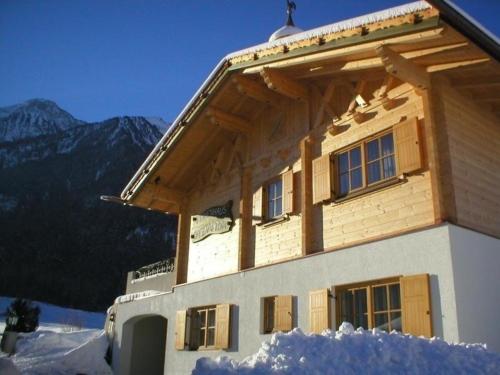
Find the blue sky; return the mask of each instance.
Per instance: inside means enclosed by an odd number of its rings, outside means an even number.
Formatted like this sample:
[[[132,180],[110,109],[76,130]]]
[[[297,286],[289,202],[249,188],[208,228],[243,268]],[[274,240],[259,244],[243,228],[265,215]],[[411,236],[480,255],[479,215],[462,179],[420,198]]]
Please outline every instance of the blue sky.
[[[51,99],[78,118],[88,121],[99,121],[117,115],[137,115],[160,116],[169,122],[173,120],[216,64],[227,53],[266,41],[272,32],[283,25],[285,17],[285,0],[22,0],[0,0],[0,106],[10,105],[35,97]],[[307,29],[406,3],[398,0],[296,0],[297,12],[294,17],[297,26]],[[456,0],[458,4],[498,36],[500,32],[498,17],[500,13],[500,0]]]

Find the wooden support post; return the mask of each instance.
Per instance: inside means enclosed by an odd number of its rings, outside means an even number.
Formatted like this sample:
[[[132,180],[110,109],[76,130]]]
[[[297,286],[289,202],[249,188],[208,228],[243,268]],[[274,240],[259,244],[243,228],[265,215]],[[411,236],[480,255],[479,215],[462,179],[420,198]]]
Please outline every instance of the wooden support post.
[[[175,263],[176,281],[176,285],[178,284],[187,283],[188,263],[189,254],[190,234],[190,230],[191,218],[188,211],[186,202],[184,202],[180,207],[178,218],[177,240],[176,257]]]
[[[444,113],[440,96],[435,92],[434,81],[429,88],[419,91],[423,101],[426,152],[430,173],[434,210],[435,222],[439,223],[447,221],[456,223],[456,209],[453,184],[452,184],[450,152],[446,127],[446,120],[443,114]]]
[[[309,135],[300,142],[301,164],[301,236],[302,254],[303,256],[313,252],[313,214],[312,179],[312,140]]]
[[[252,167],[247,167],[243,169],[241,177],[240,202],[239,207],[240,222],[239,239],[239,247],[238,270],[242,270],[253,267],[254,263],[252,249],[252,244],[251,240],[252,234],[252,207],[253,209],[252,201],[253,197],[252,190]]]

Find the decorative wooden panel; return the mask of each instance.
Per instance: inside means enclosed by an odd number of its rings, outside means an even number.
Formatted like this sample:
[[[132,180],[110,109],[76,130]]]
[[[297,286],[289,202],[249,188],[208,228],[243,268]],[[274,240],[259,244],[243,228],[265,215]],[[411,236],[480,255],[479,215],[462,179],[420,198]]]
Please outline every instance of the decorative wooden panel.
[[[320,203],[331,198],[332,184],[332,171],[330,158],[330,154],[325,154],[320,157],[313,160],[312,163],[313,185],[313,204]]]
[[[253,220],[259,221],[259,222],[263,220],[263,188],[259,187],[255,193],[253,195]]]
[[[310,331],[314,333],[320,334],[323,330],[331,328],[331,324],[330,303],[329,293],[328,289],[321,289],[309,292],[309,309]]]
[[[393,131],[397,162],[397,174],[400,175],[404,173],[409,173],[422,168],[423,164],[422,162],[421,147],[419,135],[418,122],[417,118],[413,118],[393,126]]]
[[[230,319],[231,305],[227,304],[216,305],[216,333],[215,344],[216,348],[221,349],[228,349],[230,345]]]
[[[185,345],[186,329],[186,323],[187,311],[185,310],[180,310],[182,311],[177,311],[176,315],[175,342],[175,349],[180,350],[184,350]]]
[[[277,296],[275,302],[275,330],[284,332],[289,331],[293,328],[293,316],[292,295],[286,295],[284,296]]]
[[[282,175],[283,197],[283,213],[288,214],[294,212],[294,204],[293,206],[294,198],[294,184],[293,171],[289,170]]]
[[[401,297],[402,307],[402,324],[403,332],[418,336],[432,337],[432,321],[430,297],[429,274],[421,274],[419,275],[409,276],[400,278]]]

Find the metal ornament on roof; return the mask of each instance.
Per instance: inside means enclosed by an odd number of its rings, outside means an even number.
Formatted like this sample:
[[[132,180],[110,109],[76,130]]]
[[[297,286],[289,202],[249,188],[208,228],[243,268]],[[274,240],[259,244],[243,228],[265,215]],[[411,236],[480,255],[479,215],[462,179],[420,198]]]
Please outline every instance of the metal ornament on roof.
[[[296,9],[296,5],[294,1],[287,0],[287,9],[286,11],[287,15],[286,24],[282,27],[274,32],[269,38],[269,42],[288,36],[304,31],[296,26],[293,21],[292,14]]]

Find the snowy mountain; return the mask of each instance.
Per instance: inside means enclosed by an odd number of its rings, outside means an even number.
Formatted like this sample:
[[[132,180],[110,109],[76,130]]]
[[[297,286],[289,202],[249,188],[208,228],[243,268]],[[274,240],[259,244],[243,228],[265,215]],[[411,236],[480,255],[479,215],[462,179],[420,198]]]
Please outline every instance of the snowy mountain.
[[[19,140],[44,135],[52,134],[73,128],[73,127],[85,124],[85,122],[76,119],[70,114],[59,107],[53,101],[42,99],[32,99],[20,104],[7,107],[0,108],[0,143]]]
[[[160,131],[143,117],[117,117],[101,122],[76,126],[63,131],[3,144],[0,148],[0,168],[10,168],[29,161],[39,161],[59,155],[69,154],[81,150],[107,150],[124,143],[131,143],[139,148],[142,152],[147,153],[158,141],[162,135]]]
[[[175,232],[176,222],[173,217],[103,202],[99,199],[100,195],[117,195],[163,134],[144,117],[126,117],[114,117],[103,122],[74,124],[58,131],[48,130],[47,134],[0,143],[0,265],[0,295],[16,295],[84,309],[104,309],[123,291],[121,282],[129,270],[172,256],[173,244],[171,233]],[[4,119],[19,111],[22,105],[3,108]],[[32,116],[26,116],[24,124],[20,119],[19,128],[30,128]],[[54,119],[47,118],[47,122],[57,123],[60,113],[56,110]]]

